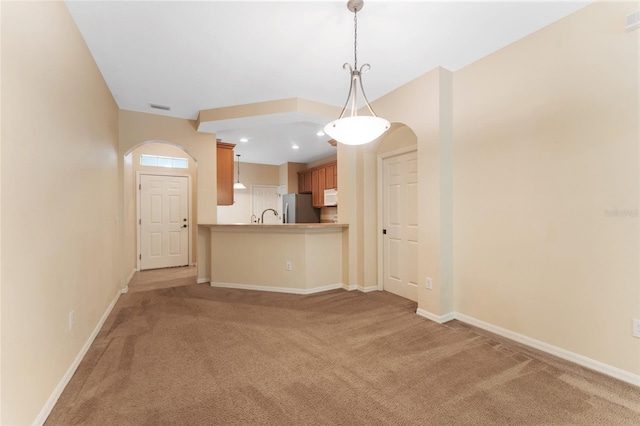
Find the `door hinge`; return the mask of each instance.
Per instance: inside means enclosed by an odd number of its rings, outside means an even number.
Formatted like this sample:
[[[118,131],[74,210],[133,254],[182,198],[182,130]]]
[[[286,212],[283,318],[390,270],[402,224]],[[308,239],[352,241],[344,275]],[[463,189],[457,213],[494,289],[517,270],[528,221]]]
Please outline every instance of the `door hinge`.
[[[139,219],[139,225],[141,225],[141,219]]]
[[[139,258],[141,261],[141,255],[140,253]]]
[[[141,184],[139,184],[139,188],[141,191]]]

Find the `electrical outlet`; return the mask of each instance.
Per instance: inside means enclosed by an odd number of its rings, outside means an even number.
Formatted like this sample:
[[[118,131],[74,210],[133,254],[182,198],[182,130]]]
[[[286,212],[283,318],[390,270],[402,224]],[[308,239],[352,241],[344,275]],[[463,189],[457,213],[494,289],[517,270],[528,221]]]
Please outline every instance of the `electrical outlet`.
[[[433,289],[432,278],[428,277],[426,277],[425,282],[425,288],[431,290]]]
[[[292,262],[290,261],[286,261],[285,266],[286,271],[291,271],[292,269]]]
[[[75,315],[74,311],[70,311],[68,315],[68,328],[70,332],[73,329],[75,320]]]
[[[632,335],[637,338],[640,338],[640,319],[633,319],[633,328]]]

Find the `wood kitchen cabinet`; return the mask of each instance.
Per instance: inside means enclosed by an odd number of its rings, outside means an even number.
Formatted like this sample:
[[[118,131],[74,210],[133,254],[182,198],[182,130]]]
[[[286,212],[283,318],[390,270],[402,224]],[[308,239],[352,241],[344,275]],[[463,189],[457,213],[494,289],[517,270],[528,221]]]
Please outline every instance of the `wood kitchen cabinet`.
[[[309,193],[312,192],[312,173],[309,171],[304,173],[304,182],[305,188]]]
[[[326,172],[325,173],[325,189],[332,189],[337,188],[337,163],[328,163],[325,168]]]
[[[312,173],[310,169],[306,171],[298,172],[298,193],[312,193]]]
[[[337,162],[333,161],[304,171],[298,172],[298,193],[312,193],[313,207],[324,207],[324,189],[337,189]]]
[[[233,205],[234,201],[234,192],[233,188],[234,180],[234,151],[235,144],[233,144],[222,142],[217,142],[217,205]]]
[[[304,173],[298,172],[298,193],[305,193],[308,191],[305,191],[304,178]]]
[[[311,175],[312,177],[312,203],[314,207],[320,207],[324,206],[324,191],[326,170],[324,167],[320,167],[313,170]]]

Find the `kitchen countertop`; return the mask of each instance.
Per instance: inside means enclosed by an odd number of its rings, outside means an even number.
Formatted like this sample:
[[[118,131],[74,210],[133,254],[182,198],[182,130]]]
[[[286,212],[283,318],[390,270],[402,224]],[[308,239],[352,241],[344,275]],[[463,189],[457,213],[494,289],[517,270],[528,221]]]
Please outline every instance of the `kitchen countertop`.
[[[349,224],[335,223],[298,223],[276,224],[239,223],[227,223],[225,224],[200,224],[197,226],[204,226],[214,228],[231,228],[235,229],[239,228],[254,229],[311,229],[338,228],[347,228]]]

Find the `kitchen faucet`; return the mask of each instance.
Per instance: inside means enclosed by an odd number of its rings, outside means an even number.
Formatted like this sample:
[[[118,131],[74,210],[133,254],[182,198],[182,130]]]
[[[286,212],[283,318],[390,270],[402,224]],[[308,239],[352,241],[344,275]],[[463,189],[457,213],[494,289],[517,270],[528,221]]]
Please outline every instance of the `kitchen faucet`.
[[[278,216],[278,212],[274,209],[272,208],[268,208],[263,211],[261,215],[261,221],[264,225],[264,216],[265,212],[270,211],[271,211],[275,214],[276,218]]]

